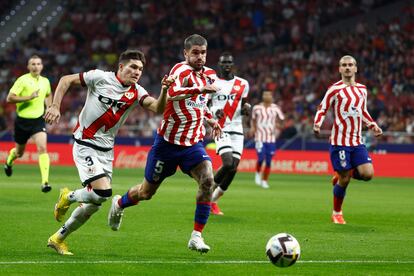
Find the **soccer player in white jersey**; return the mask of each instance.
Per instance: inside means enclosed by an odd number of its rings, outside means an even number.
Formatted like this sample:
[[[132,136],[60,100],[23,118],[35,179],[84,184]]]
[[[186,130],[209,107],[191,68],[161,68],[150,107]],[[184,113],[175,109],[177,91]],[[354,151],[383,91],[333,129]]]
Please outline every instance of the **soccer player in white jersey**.
[[[285,118],[283,113],[280,107],[273,103],[273,92],[269,91],[264,91],[262,94],[262,102],[254,106],[252,112],[250,135],[254,135],[256,152],[257,152],[258,160],[256,164],[256,171],[255,180],[256,184],[266,189],[269,188],[268,181],[270,173],[272,159],[276,151],[276,132],[277,128],[281,128],[283,123],[282,123]],[[262,173],[262,166],[264,160],[265,162],[265,166]]]
[[[162,113],[166,104],[167,90],[174,81],[173,77],[164,77],[162,81],[162,88],[158,99],[151,97],[144,88],[137,83],[141,76],[145,62],[145,57],[143,53],[137,50],[127,50],[120,55],[118,68],[117,72],[106,72],[99,70],[93,70],[77,74],[63,76],[60,80],[56,90],[52,105],[48,108],[45,117],[47,123],[58,123],[60,116],[60,106],[64,95],[72,85],[81,85],[88,88],[88,92],[85,104],[79,116],[78,122],[73,134],[74,139],[73,156],[82,184],[84,188],[72,191],[66,188],[61,189],[58,201],[55,206],[54,215],[57,221],[61,221],[72,203],[81,203],[72,213],[70,217],[59,230],[48,239],[47,246],[53,248],[61,255],[72,255],[64,241],[69,235],[81,226],[100,208],[101,204],[112,196],[111,180],[114,154],[113,150],[115,137],[119,128],[123,124],[131,110],[139,104],[144,108],[153,112]]]
[[[211,213],[215,215],[224,215],[217,203],[218,200],[228,188],[232,181],[237,171],[238,166],[243,150],[244,137],[243,130],[242,118],[250,116],[250,105],[247,101],[249,86],[247,80],[234,75],[233,70],[234,63],[233,57],[230,53],[226,52],[219,57],[218,68],[218,77],[214,84],[221,89],[216,94],[211,94],[210,109],[219,123],[223,131],[223,135],[215,140],[217,154],[221,156],[222,165],[215,175],[214,179],[216,187],[215,187],[212,198]]]
[[[342,79],[329,87],[316,113],[313,130],[318,135],[326,114],[330,107],[333,106],[334,121],[330,139],[330,154],[331,162],[336,173],[333,179],[333,206],[332,221],[336,224],[346,224],[342,212],[342,205],[345,195],[346,189],[352,176],[354,179],[369,181],[373,176],[374,172],[372,162],[365,146],[362,142],[362,138],[361,133],[363,124],[373,131],[375,136],[382,136],[382,130],[373,120],[367,110],[367,90],[366,86],[355,81],[355,75],[357,72],[357,62],[352,56],[346,55],[341,58],[339,62],[339,71]]]
[[[213,128],[213,136],[221,136],[221,128],[207,107],[207,94],[214,93],[220,90],[211,82],[215,75],[215,71],[205,66],[207,51],[207,40],[202,36],[195,34],[186,38],[184,42],[184,53],[185,61],[176,64],[170,71],[170,75],[176,77],[176,81],[168,90],[169,97],[178,101],[168,101],[163,118],[153,145],[148,155],[145,171],[144,181],[129,189],[123,196],[114,196],[108,218],[109,225],[115,231],[119,229],[124,209],[137,204],[143,200],[149,200],[154,195],[164,179],[176,173],[178,165],[183,172],[191,176],[198,184],[198,189],[196,197],[196,206],[193,229],[188,244],[189,249],[204,253],[209,251],[210,247],[205,243],[201,235],[210,213],[212,189],[214,182],[211,160],[204,148],[202,141],[205,134],[204,119],[207,119],[207,123]]]

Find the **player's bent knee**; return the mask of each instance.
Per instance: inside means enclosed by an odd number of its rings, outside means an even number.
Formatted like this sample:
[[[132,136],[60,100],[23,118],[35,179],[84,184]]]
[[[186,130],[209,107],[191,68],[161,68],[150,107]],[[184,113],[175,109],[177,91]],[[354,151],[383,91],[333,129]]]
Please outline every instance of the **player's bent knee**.
[[[101,204],[109,199],[112,195],[112,189],[107,189],[103,190],[99,189],[93,189],[94,193],[97,195],[93,203],[97,204]]]
[[[361,174],[361,178],[365,181],[370,181],[373,177],[373,172],[367,172],[369,173],[365,173]]]
[[[90,216],[96,212],[101,208],[101,205],[93,204],[84,204],[85,214],[85,215]]]

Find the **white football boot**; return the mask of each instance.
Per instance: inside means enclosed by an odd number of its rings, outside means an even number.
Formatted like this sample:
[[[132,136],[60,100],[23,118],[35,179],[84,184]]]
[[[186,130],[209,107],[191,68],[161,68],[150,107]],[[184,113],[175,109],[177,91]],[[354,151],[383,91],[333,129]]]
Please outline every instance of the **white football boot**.
[[[256,171],[255,178],[255,183],[259,186],[263,185],[262,184],[261,173],[257,173]]]
[[[108,215],[108,224],[111,228],[114,231],[118,231],[120,227],[122,221],[122,217],[124,212],[124,209],[120,208],[118,204],[118,200],[122,197],[119,195],[115,195],[112,200],[111,208],[110,209]]]
[[[261,187],[265,189],[268,189],[269,187],[268,182],[265,180],[264,179],[261,183]]]
[[[207,253],[210,249],[210,247],[204,243],[204,241],[202,237],[201,238],[201,233],[197,231],[193,231],[191,235],[191,237],[188,243],[188,247],[190,250],[194,250],[199,252],[202,253]]]

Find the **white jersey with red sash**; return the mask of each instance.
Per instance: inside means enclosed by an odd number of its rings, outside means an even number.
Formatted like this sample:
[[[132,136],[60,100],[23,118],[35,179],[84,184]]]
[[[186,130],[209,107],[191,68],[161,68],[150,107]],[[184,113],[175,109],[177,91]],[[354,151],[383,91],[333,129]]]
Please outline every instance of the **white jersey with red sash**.
[[[81,141],[88,143],[101,148],[112,148],[114,144],[114,140],[117,132],[120,127],[125,121],[129,113],[138,103],[142,105],[143,100],[148,96],[148,92],[144,88],[137,84],[126,86],[118,79],[114,72],[106,72],[99,70],[93,70],[79,74],[82,86],[87,86],[88,90],[86,102],[79,116],[78,121],[73,133],[75,139]]]
[[[249,89],[249,85],[246,79],[235,76],[233,79],[229,80],[219,78],[213,83],[221,89],[216,94],[211,94],[211,107],[210,109],[214,116],[218,109],[222,109],[224,112],[224,117],[217,119],[224,132],[235,132],[243,134],[242,119],[241,111],[242,99],[248,96]]]

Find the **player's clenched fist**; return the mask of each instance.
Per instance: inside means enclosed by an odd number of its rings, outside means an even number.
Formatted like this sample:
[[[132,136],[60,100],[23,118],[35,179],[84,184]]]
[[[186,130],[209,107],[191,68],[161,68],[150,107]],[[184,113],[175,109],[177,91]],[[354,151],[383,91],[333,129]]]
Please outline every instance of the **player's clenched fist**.
[[[161,82],[162,88],[163,89],[168,89],[175,81],[177,77],[178,76],[171,76],[173,75],[167,76],[169,75],[164,75],[164,76]]]

